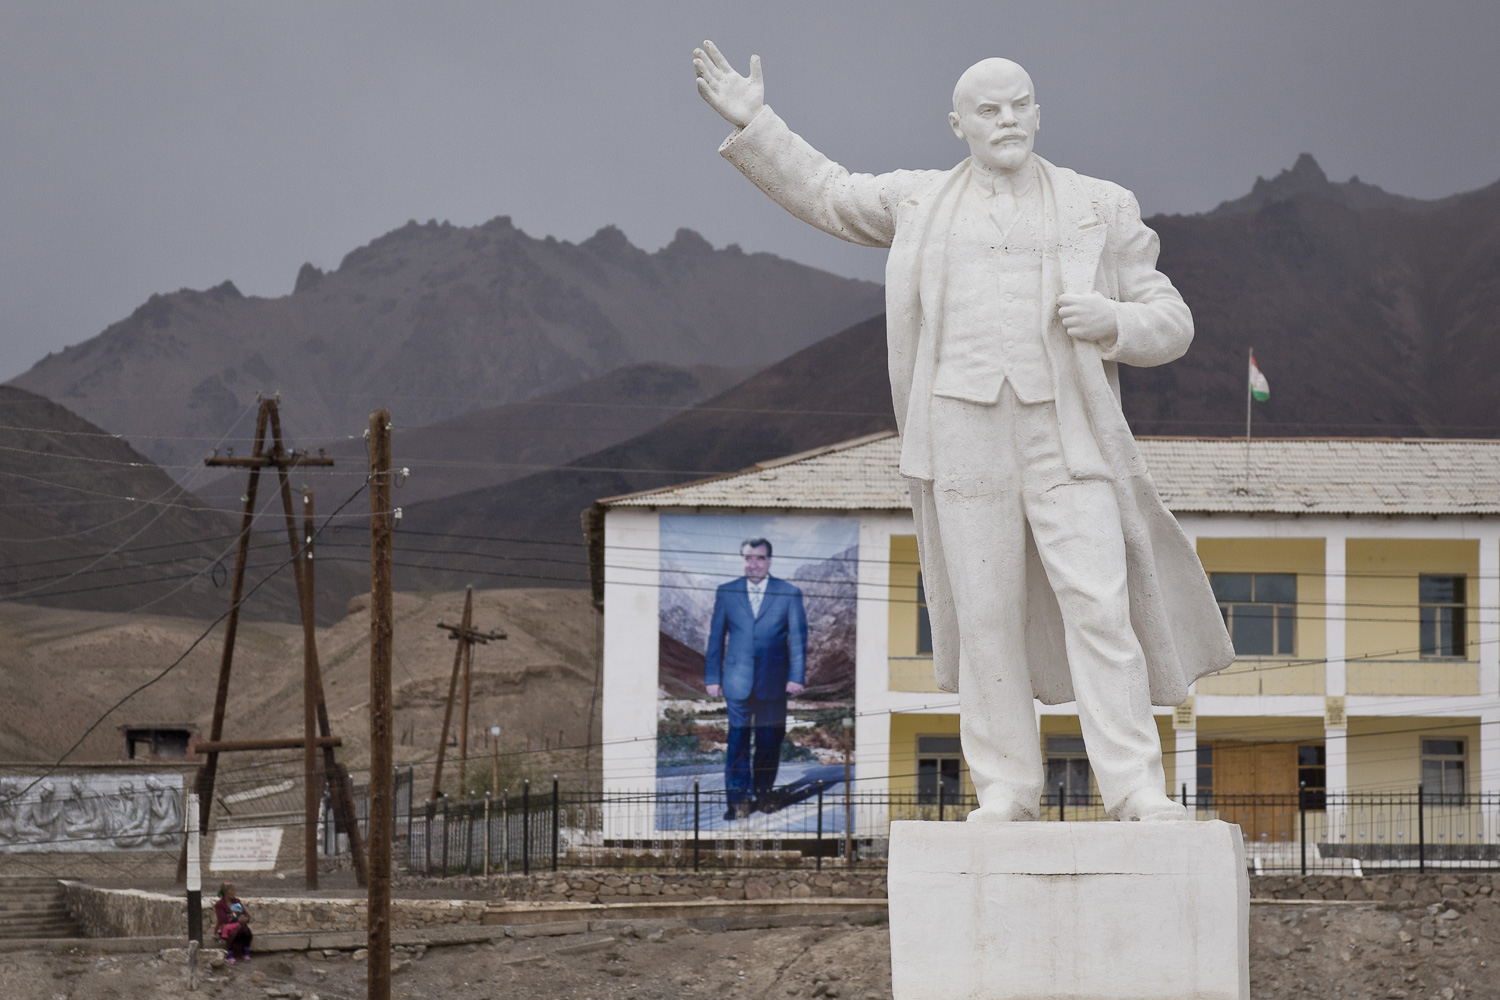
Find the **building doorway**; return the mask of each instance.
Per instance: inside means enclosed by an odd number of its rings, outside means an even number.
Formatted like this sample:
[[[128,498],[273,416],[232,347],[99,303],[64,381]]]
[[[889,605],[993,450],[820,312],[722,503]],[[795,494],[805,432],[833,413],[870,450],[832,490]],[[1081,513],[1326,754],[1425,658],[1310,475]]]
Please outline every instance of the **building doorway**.
[[[1199,752],[1200,799],[1207,790],[1220,819],[1240,826],[1247,842],[1288,842],[1296,838],[1299,807],[1323,809],[1326,775],[1324,743],[1267,743],[1224,741],[1207,744],[1208,753]],[[1210,778],[1206,788],[1202,778]]]

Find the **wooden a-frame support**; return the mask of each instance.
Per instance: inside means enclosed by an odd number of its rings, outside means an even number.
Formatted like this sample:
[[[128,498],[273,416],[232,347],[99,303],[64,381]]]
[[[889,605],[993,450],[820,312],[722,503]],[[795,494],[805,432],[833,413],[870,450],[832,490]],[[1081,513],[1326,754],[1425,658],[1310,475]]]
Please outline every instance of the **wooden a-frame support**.
[[[436,627],[448,631],[450,640],[457,642],[441,733],[438,744],[432,798],[427,806],[430,812],[433,808],[433,803],[442,798],[442,776],[456,693],[461,675],[462,679],[462,696],[459,738],[459,791],[463,794],[466,776],[471,685],[470,665],[473,645],[508,638],[504,630],[491,629],[483,633],[473,627],[473,595],[471,586],[466,588],[464,608],[460,626],[449,625],[440,619]]]
[[[304,638],[304,731],[301,739],[293,741],[304,749],[304,842],[307,888],[317,887],[316,827],[318,806],[325,781],[333,788],[333,808],[337,831],[348,836],[358,885],[366,885],[366,868],[363,839],[355,813],[350,773],[337,762],[324,695],[315,639],[312,497],[304,491],[304,514],[301,539],[292,502],[288,470],[300,466],[331,466],[334,459],[285,451],[276,399],[261,399],[252,453],[246,457],[212,455],[204,461],[208,467],[248,468],[248,483],[245,495],[222,652],[208,748],[196,782],[200,803],[199,829],[208,831],[219,755],[222,737],[239,616],[261,469],[276,468],[291,552]],[[177,870],[177,882],[185,881],[187,856],[185,839]],[[323,750],[320,768],[316,750]]]

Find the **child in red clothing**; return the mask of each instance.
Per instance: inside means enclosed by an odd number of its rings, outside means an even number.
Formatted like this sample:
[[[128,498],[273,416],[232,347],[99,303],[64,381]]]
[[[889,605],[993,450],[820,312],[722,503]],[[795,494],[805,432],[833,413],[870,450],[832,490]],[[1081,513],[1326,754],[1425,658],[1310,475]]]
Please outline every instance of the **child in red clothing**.
[[[249,926],[249,915],[241,901],[236,897],[233,883],[223,883],[220,888],[215,906],[216,929],[215,936],[224,942],[226,949],[226,962],[233,963],[237,960],[249,961],[249,947],[253,936]]]

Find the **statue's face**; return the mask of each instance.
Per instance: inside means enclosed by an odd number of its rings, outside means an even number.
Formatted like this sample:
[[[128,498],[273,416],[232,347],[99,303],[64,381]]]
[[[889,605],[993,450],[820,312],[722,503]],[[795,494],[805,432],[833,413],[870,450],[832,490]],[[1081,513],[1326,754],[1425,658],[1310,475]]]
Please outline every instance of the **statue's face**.
[[[1039,127],[1040,111],[1029,75],[1018,65],[1007,60],[990,59],[970,68],[961,79],[954,96],[955,109],[948,118],[954,133],[968,144],[972,157],[986,168],[1011,173],[1024,165],[1030,156]]]

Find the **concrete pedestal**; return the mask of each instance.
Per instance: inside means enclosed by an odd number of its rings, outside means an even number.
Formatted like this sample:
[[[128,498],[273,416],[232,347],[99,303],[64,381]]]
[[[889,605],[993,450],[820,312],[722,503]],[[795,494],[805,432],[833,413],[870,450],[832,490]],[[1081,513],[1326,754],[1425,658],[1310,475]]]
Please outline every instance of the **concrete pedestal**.
[[[889,904],[894,1000],[1248,1000],[1248,957],[1249,885],[1239,827],[1217,822],[966,823],[896,822],[890,827]]]

